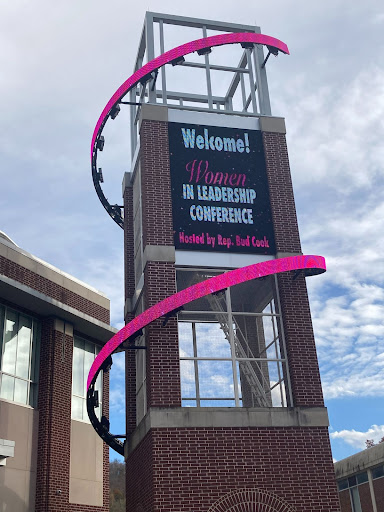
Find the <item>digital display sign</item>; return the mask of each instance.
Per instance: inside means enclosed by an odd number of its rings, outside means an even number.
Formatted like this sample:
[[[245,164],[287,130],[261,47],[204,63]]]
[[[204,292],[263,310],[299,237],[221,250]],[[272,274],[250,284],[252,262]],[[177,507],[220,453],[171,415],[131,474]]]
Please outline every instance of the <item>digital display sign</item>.
[[[175,248],[181,250],[216,251],[230,253],[248,253],[268,255],[275,254],[275,244],[265,160],[261,132],[256,130],[175,123],[168,123],[169,135],[174,238]]]

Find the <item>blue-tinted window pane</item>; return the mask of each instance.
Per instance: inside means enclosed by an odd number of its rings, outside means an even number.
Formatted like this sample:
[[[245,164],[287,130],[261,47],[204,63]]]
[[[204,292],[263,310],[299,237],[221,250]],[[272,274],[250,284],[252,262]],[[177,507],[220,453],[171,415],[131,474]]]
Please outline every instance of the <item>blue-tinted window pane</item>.
[[[372,469],[372,478],[375,479],[384,476],[384,465],[383,465],[376,468]]]
[[[181,391],[182,397],[191,398],[195,398],[196,396],[195,378],[194,365],[194,361],[189,361],[181,360],[180,363],[181,385]]]
[[[231,357],[230,343],[228,334],[229,330],[228,322],[226,320],[226,315],[221,323],[196,323],[196,334],[197,356],[200,357],[229,358]]]
[[[233,374],[231,361],[199,361],[198,363],[200,398],[234,398]]]
[[[235,407],[235,400],[214,400],[210,399],[208,400],[201,400],[200,405],[202,407]]]
[[[179,340],[179,347],[180,357],[193,357],[193,336],[192,323],[186,322],[178,322]]]

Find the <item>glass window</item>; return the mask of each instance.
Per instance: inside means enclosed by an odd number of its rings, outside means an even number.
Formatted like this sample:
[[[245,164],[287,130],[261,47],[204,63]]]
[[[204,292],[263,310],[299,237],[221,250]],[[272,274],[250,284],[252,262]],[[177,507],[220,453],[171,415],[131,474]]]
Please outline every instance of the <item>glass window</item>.
[[[178,315],[182,405],[194,407],[234,407],[283,407],[289,404],[288,373],[280,326],[280,318],[277,305],[276,282],[274,276],[259,280],[255,280],[226,289],[189,303]],[[177,287],[179,291],[211,277],[214,273],[203,270],[177,270]]]
[[[338,490],[341,491],[347,489],[349,487],[348,482],[348,481],[346,478],[345,480],[339,481],[338,484]]]
[[[373,469],[372,470],[372,478],[374,479],[379,478],[384,476],[384,465],[382,465],[377,467]]]
[[[362,484],[368,482],[368,476],[367,472],[363,472],[365,473],[358,474],[356,478],[357,478],[357,482],[358,484]]]
[[[360,500],[359,491],[358,487],[352,487],[350,490],[351,496],[351,500],[352,504],[353,512],[362,512],[362,510]]]
[[[76,337],[74,339],[73,358],[72,381],[72,410],[71,415],[72,419],[87,421],[89,421],[86,405],[86,388],[87,378],[92,364],[100,349],[94,344],[80,338]],[[102,413],[102,372],[100,372],[96,382],[95,388],[99,393],[99,408],[95,411],[100,420]]]
[[[36,408],[37,402],[38,371],[39,363],[39,333],[40,325],[36,320],[24,314],[12,309],[0,305],[0,398],[31,406]]]

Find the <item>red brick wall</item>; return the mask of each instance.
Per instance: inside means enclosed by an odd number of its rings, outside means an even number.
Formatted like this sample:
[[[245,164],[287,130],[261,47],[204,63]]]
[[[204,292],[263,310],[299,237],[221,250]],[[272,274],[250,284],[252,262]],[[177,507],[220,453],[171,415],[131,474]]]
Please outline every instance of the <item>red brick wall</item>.
[[[146,328],[147,362],[147,396],[148,406],[181,406],[180,371],[177,321],[172,317],[164,327],[162,319],[155,321]],[[145,269],[145,310],[164,298],[172,295],[176,292],[174,264],[163,262],[148,262]]]
[[[382,477],[377,479],[373,480],[373,484],[376,501],[377,508],[378,512],[380,512],[384,511],[384,478]]]
[[[370,490],[369,483],[365,483],[358,486],[359,493],[362,510],[364,512],[374,512],[372,503]]]
[[[72,373],[73,337],[54,330],[54,320],[47,319],[42,321],[38,407],[39,411],[38,449],[36,494],[36,512],[73,512],[77,511],[92,512],[109,510],[109,482],[108,449],[104,446],[104,486],[103,491],[104,507],[97,507],[69,504],[70,456]],[[104,377],[104,414],[107,414],[109,397],[108,376]]]
[[[140,139],[141,185],[142,189],[143,219],[143,248],[147,245],[173,245],[173,232],[169,154],[168,139],[168,126],[166,122],[144,120],[141,126]]]
[[[236,489],[257,487],[274,493],[296,508],[297,512],[340,511],[327,428],[269,428],[153,429],[127,460],[127,511],[168,512],[186,510],[205,511],[225,494]],[[283,323],[285,330],[295,405],[310,406],[322,406],[323,402],[309,306],[304,277],[300,276],[293,282],[291,274],[279,277]],[[144,120],[141,129],[141,171],[143,207],[143,244],[173,246],[167,123]],[[282,134],[263,133],[277,250],[283,252],[301,252],[285,138]],[[164,328],[161,321],[154,322],[147,330],[147,390],[148,406],[180,406],[180,387],[177,324],[172,318]],[[159,262],[148,262],[145,269],[145,309],[175,293],[175,271],[173,263]]]
[[[153,429],[128,460],[127,469],[128,482],[127,511],[135,512],[140,503],[146,512],[178,512],[185,510],[196,512],[204,512],[225,494],[237,489],[258,488],[275,494],[295,508],[296,512],[335,512],[340,510],[336,489],[327,428],[188,428],[168,429]],[[153,480],[153,507],[147,495]],[[152,456],[153,467],[149,462]]]
[[[349,489],[345,489],[339,493],[339,497],[341,508],[341,512],[353,512],[351,502],[350,493]]]
[[[109,310],[53,282],[18,264],[13,262],[0,255],[0,273],[16,281],[67,305],[79,311],[95,318],[103,322],[109,323]]]
[[[324,406],[315,342],[309,305],[305,278],[302,274],[293,281],[291,273],[278,274],[278,284],[287,354],[294,406]]]
[[[323,398],[314,337],[305,278],[301,276],[294,280],[292,273],[278,274],[278,283],[280,295],[281,310],[285,336],[294,404],[296,406],[323,406]],[[300,252],[301,248],[286,142],[284,134],[263,132],[263,136],[269,188],[277,251],[286,252]]]
[[[263,138],[271,205],[274,226],[276,246],[276,250],[280,252],[301,252],[301,247],[292,185],[285,134],[263,132]]]

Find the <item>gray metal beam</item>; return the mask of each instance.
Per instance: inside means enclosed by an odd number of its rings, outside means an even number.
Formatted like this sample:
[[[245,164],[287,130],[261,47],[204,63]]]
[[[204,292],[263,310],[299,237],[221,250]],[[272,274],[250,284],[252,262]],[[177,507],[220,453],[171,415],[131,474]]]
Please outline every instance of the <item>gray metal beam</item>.
[[[228,32],[253,32],[260,33],[260,28],[253,25],[248,25],[236,24],[225,22],[221,22],[199,18],[186,17],[152,12],[147,12],[145,16],[151,16],[154,22],[158,22],[161,20],[166,24],[176,25],[189,27],[200,28],[205,25],[208,30],[212,30]]]

